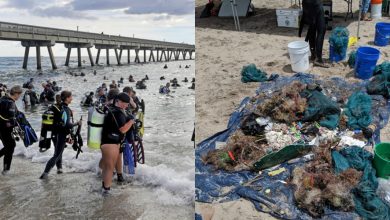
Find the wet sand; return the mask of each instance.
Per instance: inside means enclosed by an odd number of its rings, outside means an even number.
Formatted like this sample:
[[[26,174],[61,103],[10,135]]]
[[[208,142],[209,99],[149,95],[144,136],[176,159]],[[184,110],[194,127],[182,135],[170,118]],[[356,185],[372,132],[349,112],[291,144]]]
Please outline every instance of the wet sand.
[[[196,0],[196,47],[197,51],[196,68],[197,85],[196,90],[196,139],[198,143],[213,134],[226,128],[230,115],[244,97],[253,96],[259,83],[241,83],[240,72],[243,66],[252,63],[264,70],[269,74],[276,73],[289,76],[294,74],[291,69],[287,48],[287,43],[298,40],[304,40],[307,30],[306,26],[300,39],[298,35],[298,29],[285,28],[277,27],[275,8],[286,8],[290,7],[290,1],[280,0],[271,1],[251,0],[256,9],[256,15],[240,19],[242,32],[235,31],[233,18],[222,18],[215,17],[200,19],[199,15],[207,1],[201,0]],[[234,201],[229,203],[217,204],[196,204],[196,213],[205,213],[204,219],[210,219],[211,213],[214,219],[260,219],[273,218],[255,210],[250,202]],[[333,1],[334,18],[333,27],[340,26],[346,26],[350,32],[350,36],[356,36],[357,31],[358,3],[353,4],[354,18],[344,21],[344,17],[347,11],[347,4],[343,1]],[[340,76],[352,81],[356,81],[353,75],[353,69],[349,68],[345,61],[334,65],[328,69],[311,66],[307,72],[322,77]],[[373,46],[376,21],[368,22],[361,22],[360,31],[361,38],[358,44],[348,49],[348,53],[360,45],[366,45]],[[389,59],[390,53],[390,46],[380,47],[381,55],[379,63]],[[326,31],[323,53],[323,58],[327,59],[329,55],[329,40],[330,31]],[[381,133],[382,141],[390,141],[390,124]],[[240,207],[246,211],[238,212],[232,207],[232,203],[238,203],[233,207]],[[388,16],[377,21],[389,21]]]
[[[120,186],[113,182],[112,195],[106,197],[102,197],[101,193],[101,179],[95,174],[91,172],[79,173],[73,172],[70,168],[64,167],[64,173],[59,175],[54,167],[47,181],[38,179],[45,164],[38,163],[34,163],[16,155],[13,160],[12,168],[9,175],[6,176],[0,175],[0,213],[1,219],[141,219],[161,219],[162,216],[167,219],[190,219],[189,216],[193,216],[194,208],[187,206],[160,206],[148,205],[148,201],[155,200],[155,195],[150,190],[150,193],[145,193],[144,186],[139,185],[135,182]]]

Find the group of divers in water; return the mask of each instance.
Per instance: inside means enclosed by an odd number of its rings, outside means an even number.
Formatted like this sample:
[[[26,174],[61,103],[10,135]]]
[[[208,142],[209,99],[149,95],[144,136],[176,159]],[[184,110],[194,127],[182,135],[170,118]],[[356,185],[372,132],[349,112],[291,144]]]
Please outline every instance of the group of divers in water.
[[[54,154],[46,164],[43,172],[39,178],[44,180],[48,179],[50,170],[56,166],[58,175],[63,173],[62,162],[62,154],[68,143],[76,152],[76,159],[82,151],[83,141],[80,134],[83,118],[75,121],[72,111],[69,107],[73,100],[72,92],[61,88],[55,82],[48,81],[42,84],[43,90],[39,97],[34,90],[34,79],[32,78],[22,86],[16,85],[9,89],[4,85],[0,83],[0,128],[0,138],[4,146],[0,151],[0,157],[4,156],[4,165],[2,174],[7,175],[10,169],[16,141],[22,141],[25,148],[39,141],[39,151],[44,152],[50,149],[52,142],[54,147]],[[109,87],[104,83],[96,89],[96,95],[92,91],[83,98],[81,104],[88,107],[88,138],[87,143],[88,147],[101,150],[102,157],[99,163],[98,173],[102,176],[102,191],[103,195],[109,194],[113,177],[116,173],[118,184],[126,183],[123,173],[134,174],[137,163],[143,164],[145,162],[142,138],[144,131],[143,120],[145,112],[145,103],[141,98],[137,97],[136,92],[132,87],[125,86],[120,93],[119,87],[121,82],[123,85],[123,77],[117,83],[113,80]],[[42,121],[40,137],[36,135],[34,130],[26,118],[23,112],[19,111],[15,102],[21,98],[26,108],[43,103],[48,106],[42,115]],[[147,89],[136,85],[149,79],[147,75],[135,84],[137,89]],[[129,75],[129,82],[135,82],[134,77]],[[177,85],[177,79],[171,81],[173,85]],[[170,91],[158,92],[166,94]],[[186,77],[183,82],[189,82]],[[164,88],[169,89],[169,83]],[[23,96],[23,88],[26,89]],[[193,79],[193,88],[195,80]]]

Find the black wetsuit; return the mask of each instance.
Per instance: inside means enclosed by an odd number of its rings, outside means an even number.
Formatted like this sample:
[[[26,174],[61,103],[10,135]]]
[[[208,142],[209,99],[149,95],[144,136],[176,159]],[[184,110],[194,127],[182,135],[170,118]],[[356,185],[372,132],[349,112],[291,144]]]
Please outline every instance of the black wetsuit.
[[[37,94],[33,91],[31,91],[27,90],[24,95],[23,98],[23,100],[27,105],[26,100],[26,96],[29,95],[30,97],[30,104],[31,106],[35,106],[39,101]]]
[[[326,30],[326,26],[324,14],[324,11],[321,0],[303,0],[302,3],[303,11],[303,15],[300,22],[299,33],[299,37],[301,37],[302,32],[304,24],[309,25],[309,28],[306,36],[305,41],[309,41],[310,49],[313,57],[317,58],[322,63],[322,53],[324,38]]]
[[[85,106],[89,106],[93,105],[93,95],[88,95],[86,98],[85,102],[82,104]]]
[[[1,114],[0,121],[0,138],[4,146],[0,151],[0,157],[4,156],[4,165],[3,170],[10,170],[13,155],[16,144],[15,140],[13,139],[12,134],[13,129],[16,125],[16,116],[18,111],[14,100],[7,96],[5,96],[0,99],[0,116]]]
[[[106,95],[103,95],[98,98],[98,103],[103,104],[105,104],[107,98]]]
[[[111,106],[107,108],[108,113],[104,119],[104,124],[102,132],[102,137],[101,144],[120,144],[123,140],[125,135],[121,133],[119,129],[125,125],[130,119],[131,118],[128,118],[125,112],[118,107],[114,106],[111,105]]]
[[[44,172],[49,173],[52,168],[56,165],[58,170],[62,168],[62,156],[64,149],[66,146],[66,138],[70,133],[72,128],[78,124],[73,124],[73,116],[71,111],[67,104],[63,103],[56,110],[53,106],[54,112],[54,127],[52,136],[55,148],[54,154],[52,158],[47,162]]]
[[[55,92],[51,89],[43,89],[45,90],[41,93],[40,102],[45,102],[46,100],[50,102],[54,102],[55,100]]]

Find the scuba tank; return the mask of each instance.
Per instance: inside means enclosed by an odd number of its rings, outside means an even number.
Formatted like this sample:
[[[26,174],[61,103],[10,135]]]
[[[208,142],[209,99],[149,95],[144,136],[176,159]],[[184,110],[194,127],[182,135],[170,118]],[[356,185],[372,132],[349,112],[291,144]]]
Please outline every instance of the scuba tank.
[[[24,98],[24,102],[26,106],[31,106],[31,98],[29,93],[25,93]]]
[[[50,148],[51,144],[53,127],[54,125],[54,113],[51,109],[47,110],[42,114],[42,116],[41,135],[39,140],[39,144],[40,152],[44,152]]]
[[[99,149],[101,144],[102,133],[105,115],[104,111],[101,109],[97,107],[91,107],[88,113],[88,136],[87,143],[88,147],[95,149]]]

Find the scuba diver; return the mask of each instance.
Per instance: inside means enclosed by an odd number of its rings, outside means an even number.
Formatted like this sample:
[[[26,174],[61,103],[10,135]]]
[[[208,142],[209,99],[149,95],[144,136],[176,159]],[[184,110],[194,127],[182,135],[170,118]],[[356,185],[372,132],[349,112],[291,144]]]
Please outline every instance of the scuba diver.
[[[112,82],[109,86],[110,89],[117,88],[118,87],[115,80],[112,80]]]
[[[144,79],[146,80],[149,80],[148,74],[147,76],[146,74]]]
[[[195,89],[195,83],[193,82],[191,86],[192,87],[187,87],[190,89]]]
[[[51,145],[51,141],[55,146],[54,138],[53,140],[52,133],[54,129],[54,117],[58,118],[61,116],[57,116],[60,114],[61,110],[61,96],[62,95],[58,94],[55,97],[56,103],[50,106],[49,107],[42,115],[42,121],[40,137],[39,142],[39,150],[40,152],[44,152],[48,150]]]
[[[29,86],[28,84],[28,89],[25,93],[22,99],[25,105],[25,107],[34,106],[39,103],[39,99],[36,93],[33,89],[33,85],[31,83]]]
[[[140,80],[142,81],[137,81],[136,86],[137,89],[146,89],[145,80]]]
[[[192,78],[192,81],[190,82],[194,83],[195,82],[195,78]]]
[[[188,81],[187,77],[185,77],[183,81],[181,81],[187,83]]]
[[[31,79],[27,82],[23,84],[23,88],[27,88],[30,86],[28,85],[33,85],[33,82],[34,78],[29,78]]]
[[[177,79],[175,78],[171,81],[172,83],[172,87],[180,87],[180,85],[178,83]]]
[[[1,83],[0,84],[0,97],[1,97],[5,96],[7,92],[7,88],[6,85],[5,85]]]
[[[163,68],[166,69],[168,68],[167,64],[165,64]]]
[[[108,112],[110,108],[111,108],[114,106],[116,97],[118,96],[120,92],[119,89],[115,88],[114,89],[110,89],[107,96],[107,101],[104,103],[103,112]],[[115,168],[117,176],[117,181],[118,183],[122,183],[126,181],[124,180],[123,176],[122,156],[121,158],[122,155],[119,155],[119,156],[116,163],[115,164]],[[99,168],[102,169],[103,169],[102,159],[99,163]],[[130,100],[131,102],[133,101],[131,100]]]
[[[133,89],[131,87],[127,86],[123,88],[122,92],[126,93],[130,98],[129,107],[129,108],[134,109],[136,109],[138,104],[134,101],[132,97],[133,95],[132,96]]]
[[[54,117],[52,137],[54,141],[55,150],[53,156],[47,163],[44,171],[40,177],[40,179],[48,179],[48,175],[51,169],[56,165],[57,169],[57,174],[63,174],[62,165],[62,155],[67,142],[72,144],[73,140],[67,136],[71,135],[71,130],[76,126],[81,126],[82,121],[81,120],[73,124],[73,117],[72,110],[67,106],[73,101],[72,93],[66,90],[62,91],[60,96],[61,100],[61,108],[59,114],[55,114]]]
[[[309,25],[309,28],[305,39],[306,43],[308,41],[309,43],[312,56],[311,55],[311,60],[314,61],[314,65],[325,68],[329,68],[329,66],[323,61],[322,57],[322,53],[325,33],[326,31],[326,24],[324,15],[324,11],[322,3],[320,0],[302,0],[303,14],[300,21],[298,37],[302,37],[301,36],[304,24]]]
[[[52,83],[52,87],[53,91],[58,92],[63,88],[61,87],[59,87],[56,82],[57,81],[53,81]]]
[[[118,83],[123,84],[125,82],[123,81],[124,79],[122,76],[119,81],[118,82]]]
[[[4,165],[3,169],[2,174],[5,175],[9,172],[11,165],[13,155],[16,144],[15,140],[16,138],[13,131],[15,126],[17,126],[16,118],[18,111],[17,107],[15,102],[19,99],[23,91],[22,90],[21,86],[15,86],[11,88],[9,96],[3,96],[0,100],[0,138],[2,142],[4,147],[0,151],[0,157],[4,156]]]
[[[97,103],[100,104],[104,104],[106,102],[107,98],[105,94],[104,88],[100,87],[99,89],[98,87],[97,96]]]
[[[90,92],[89,95],[85,94],[85,96],[81,102],[82,105],[86,107],[89,107],[93,105],[93,100],[94,92]]]
[[[54,99],[55,94],[51,87],[49,83],[42,83],[42,86],[44,89],[40,96],[40,103],[47,102],[52,102],[56,101]]]
[[[170,84],[171,83],[167,83],[166,86],[164,86],[160,87],[160,89],[159,93],[164,94],[169,94],[170,92],[170,88],[169,90]]]
[[[124,111],[128,106],[130,102],[130,97],[125,93],[121,93],[115,98],[114,105],[108,108],[108,113],[104,119],[104,124],[102,133],[101,146],[102,158],[99,164],[102,168],[103,179],[102,184],[102,194],[105,195],[109,193],[112,182],[112,178],[115,165],[119,157],[119,151],[121,142],[124,140],[126,134],[135,122],[135,121],[126,115]]]
[[[107,94],[108,90],[106,83],[102,83],[101,87],[104,91],[106,95]]]
[[[129,78],[129,82],[135,82],[135,81],[132,75],[130,75]]]
[[[162,76],[161,75],[160,80],[165,80],[165,78],[166,77]]]
[[[115,88],[114,89],[110,89],[108,93],[107,94],[107,99],[105,103],[105,106],[109,106],[113,104],[114,104],[114,100],[116,96],[120,93],[119,89]]]

